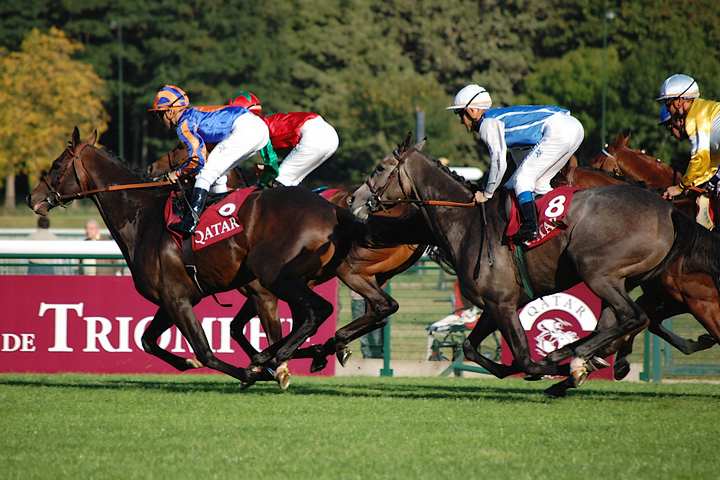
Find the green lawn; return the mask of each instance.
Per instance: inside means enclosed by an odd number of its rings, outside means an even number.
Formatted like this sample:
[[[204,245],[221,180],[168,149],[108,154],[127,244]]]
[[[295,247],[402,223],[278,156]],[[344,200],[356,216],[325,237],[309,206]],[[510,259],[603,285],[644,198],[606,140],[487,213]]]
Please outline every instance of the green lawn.
[[[546,400],[539,391],[549,383],[460,379],[295,378],[288,392],[282,394],[273,384],[257,385],[244,392],[224,376],[158,376],[0,375],[0,464],[3,478],[331,478],[480,478],[484,479],[671,478],[717,478],[718,407],[720,386],[697,384],[666,385],[593,383],[561,400]]]

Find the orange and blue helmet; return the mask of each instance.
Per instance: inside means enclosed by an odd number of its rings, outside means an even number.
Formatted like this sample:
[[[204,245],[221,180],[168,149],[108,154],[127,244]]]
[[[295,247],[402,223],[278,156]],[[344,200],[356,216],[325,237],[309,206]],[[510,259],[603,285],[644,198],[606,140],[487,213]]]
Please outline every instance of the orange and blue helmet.
[[[259,113],[262,109],[261,101],[256,95],[251,92],[247,91],[241,91],[239,96],[229,101],[228,104],[232,106],[240,106],[252,111]]]
[[[174,85],[164,85],[157,93],[153,101],[152,107],[148,111],[161,111],[176,108],[184,108],[189,106],[190,104],[188,96],[184,90]]]

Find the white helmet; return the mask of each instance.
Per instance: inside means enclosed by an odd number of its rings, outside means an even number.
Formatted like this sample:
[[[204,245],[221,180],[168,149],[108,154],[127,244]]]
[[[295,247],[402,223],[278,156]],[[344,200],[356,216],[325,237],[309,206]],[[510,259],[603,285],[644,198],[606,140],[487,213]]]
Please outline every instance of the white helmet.
[[[659,95],[655,100],[659,101],[676,98],[688,98],[692,99],[697,98],[700,96],[699,86],[695,79],[685,74],[674,74],[666,79],[662,84],[660,88]]]
[[[447,107],[447,110],[457,110],[471,108],[487,109],[493,104],[490,96],[486,89],[476,84],[470,84],[461,89],[456,95],[453,102],[453,106]]]

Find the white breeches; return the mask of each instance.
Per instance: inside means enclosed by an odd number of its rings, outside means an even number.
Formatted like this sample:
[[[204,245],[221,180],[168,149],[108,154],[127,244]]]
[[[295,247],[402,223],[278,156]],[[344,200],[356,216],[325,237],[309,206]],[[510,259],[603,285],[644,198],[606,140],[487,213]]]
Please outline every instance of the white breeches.
[[[543,128],[543,138],[528,153],[519,165],[516,171],[504,186],[509,189],[514,189],[516,195],[527,191],[531,191],[537,194],[545,194],[552,189],[549,181],[560,171],[580,145],[584,137],[584,130],[582,124],[570,114],[556,113],[547,120]]]
[[[278,182],[286,186],[294,186],[299,184],[305,177],[319,166],[337,150],[339,143],[339,139],[337,133],[333,127],[320,117],[315,117],[305,122],[300,130],[300,141],[282,161],[279,168]]]
[[[239,163],[253,155],[265,146],[269,140],[269,131],[267,126],[261,118],[251,113],[247,113],[240,116],[234,121],[232,133],[217,145],[208,156],[205,164],[196,177],[195,187],[210,191],[211,184],[213,193],[223,193],[227,191],[227,178],[225,173]]]

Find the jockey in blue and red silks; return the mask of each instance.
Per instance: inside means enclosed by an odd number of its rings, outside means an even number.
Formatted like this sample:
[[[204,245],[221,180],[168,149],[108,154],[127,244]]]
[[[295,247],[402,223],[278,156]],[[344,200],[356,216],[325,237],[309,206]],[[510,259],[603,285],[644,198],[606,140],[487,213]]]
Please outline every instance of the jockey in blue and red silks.
[[[460,90],[448,110],[454,110],[469,132],[476,132],[489,149],[490,165],[484,190],[475,193],[475,203],[483,203],[493,196],[503,177],[507,167],[506,155],[509,149],[519,167],[504,187],[514,190],[518,201],[522,223],[514,241],[521,242],[532,240],[538,236],[538,226],[535,195],[547,194],[552,188],[549,181],[560,171],[580,145],[584,137],[584,130],[581,123],[570,115],[569,111],[558,106],[544,105],[531,105],[491,108],[492,100],[486,89],[473,83]]]
[[[267,116],[262,116],[262,106],[258,97],[251,92],[242,92],[239,96],[229,101],[229,104],[245,107],[263,119],[269,128],[270,142],[267,147],[270,151],[266,156],[265,149],[261,152],[266,165],[276,166],[277,159],[267,158],[274,154],[273,149],[292,149],[280,164],[276,182],[286,186],[294,186],[300,184],[305,177],[323,163],[338,149],[339,139],[335,129],[318,114],[311,112],[300,112],[278,113]]]
[[[203,209],[210,189],[215,193],[223,193],[227,191],[227,181],[226,172],[243,160],[253,155],[267,144],[269,137],[269,132],[265,123],[255,115],[249,114],[247,109],[237,106],[191,106],[187,94],[179,87],[172,85],[166,85],[157,92],[150,111],[157,112],[167,128],[175,127],[177,135],[187,148],[188,158],[181,167],[169,174],[169,178],[175,182],[180,175],[197,174],[190,202],[191,207],[179,223],[169,226],[174,230],[184,234],[191,234],[197,226],[199,216]],[[211,153],[207,156],[206,143],[217,144]]]

